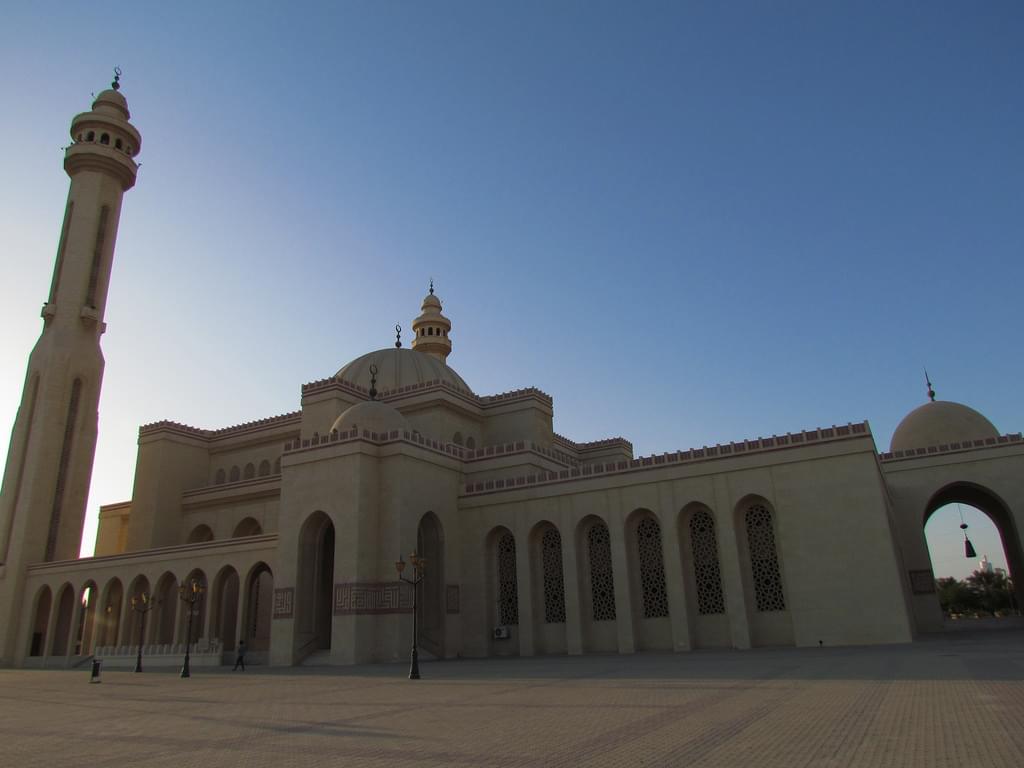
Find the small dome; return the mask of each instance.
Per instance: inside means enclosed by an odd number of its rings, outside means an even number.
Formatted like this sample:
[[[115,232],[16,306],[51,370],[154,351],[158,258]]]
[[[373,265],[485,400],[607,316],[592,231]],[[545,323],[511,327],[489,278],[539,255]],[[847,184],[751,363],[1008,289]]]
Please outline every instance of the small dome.
[[[383,434],[396,430],[400,432],[412,430],[406,418],[393,407],[380,401],[365,401],[352,406],[345,410],[336,420],[331,430],[348,431],[355,427],[359,429],[361,434],[363,430]]]
[[[440,380],[466,391],[473,391],[460,375],[445,363],[430,355],[418,351],[405,348],[385,348],[361,356],[346,365],[337,372],[335,377],[367,388],[370,382],[370,365],[377,365],[377,389],[383,392],[394,390],[402,387]]]
[[[895,430],[890,443],[890,451],[905,450],[998,437],[1000,433],[987,418],[977,411],[967,406],[949,401],[933,401],[916,408],[903,418]]]
[[[93,111],[112,113],[126,120],[130,119],[130,115],[126,98],[118,91],[112,89],[108,89],[99,93],[96,97],[92,105]]]

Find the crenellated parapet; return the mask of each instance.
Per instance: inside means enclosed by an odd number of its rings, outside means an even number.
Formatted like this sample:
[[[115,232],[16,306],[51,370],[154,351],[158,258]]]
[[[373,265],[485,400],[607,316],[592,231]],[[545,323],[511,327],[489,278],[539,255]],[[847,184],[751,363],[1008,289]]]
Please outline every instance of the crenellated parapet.
[[[334,445],[358,441],[365,441],[380,445],[388,443],[402,442],[423,448],[448,457],[462,459],[465,453],[465,449],[454,444],[427,438],[418,432],[405,430],[392,430],[388,432],[375,432],[365,429],[361,429],[355,424],[350,430],[333,430],[323,435],[316,433],[309,439],[298,439],[286,442],[284,448],[285,455],[319,449]]]
[[[555,433],[554,438],[555,443],[578,453],[609,449],[609,448],[622,449],[632,454],[633,446],[631,442],[620,436],[594,441],[578,443],[562,435]]]
[[[478,401],[482,407],[486,407],[499,405],[518,400],[535,399],[549,406],[553,406],[553,400],[551,396],[539,389],[534,387],[527,387],[493,395],[483,396],[478,396]]]
[[[501,444],[486,446],[476,449],[463,449],[464,457],[467,462],[480,461],[498,457],[528,452],[539,455],[557,463],[567,466],[574,466],[580,464],[579,460],[564,453],[553,449],[547,448],[532,441],[515,441]]]
[[[168,420],[163,420],[143,425],[139,428],[139,438],[161,433],[174,433],[186,436],[208,440],[239,436],[252,432],[274,427],[299,424],[301,417],[301,411],[296,411],[279,415],[251,421],[227,427],[215,429],[200,428]]]
[[[881,462],[887,462],[908,459],[912,459],[927,456],[960,452],[1020,443],[1024,442],[1021,433],[1010,433],[1001,436],[975,440],[971,440],[931,446],[880,453],[879,458]]]
[[[668,466],[728,458],[862,437],[871,436],[870,427],[866,421],[857,423],[773,436],[687,450],[641,457],[631,460],[589,464],[555,472],[539,472],[513,478],[467,483],[463,495],[473,495],[538,485],[661,468]]]

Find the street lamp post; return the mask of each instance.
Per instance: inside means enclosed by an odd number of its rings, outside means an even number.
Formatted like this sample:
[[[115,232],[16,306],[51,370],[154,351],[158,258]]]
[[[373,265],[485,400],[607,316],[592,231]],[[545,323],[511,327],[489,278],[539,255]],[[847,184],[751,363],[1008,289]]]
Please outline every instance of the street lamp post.
[[[412,585],[413,591],[413,630],[410,665],[409,679],[420,679],[418,660],[418,623],[417,602],[418,586],[423,580],[423,575],[426,565],[426,559],[419,557],[414,550],[410,555],[410,562],[413,566],[413,579],[406,578],[403,574],[406,564],[401,557],[394,563],[400,580]]]
[[[130,601],[131,608],[139,614],[141,623],[136,664],[133,671],[140,674],[143,671],[142,666],[142,652],[145,636],[146,614],[153,609],[155,603],[145,591],[142,591],[138,597],[133,596]]]
[[[192,640],[192,623],[196,603],[200,600],[205,587],[193,579],[188,585],[182,584],[179,588],[179,597],[188,607],[189,612],[188,619],[186,643],[186,651],[183,666],[180,675],[181,678],[190,678],[190,652]]]

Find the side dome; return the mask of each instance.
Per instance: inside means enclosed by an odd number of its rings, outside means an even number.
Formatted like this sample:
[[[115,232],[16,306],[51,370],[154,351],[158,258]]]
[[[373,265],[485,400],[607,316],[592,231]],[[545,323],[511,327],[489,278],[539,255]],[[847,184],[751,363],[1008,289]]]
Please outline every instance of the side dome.
[[[984,415],[969,407],[952,401],[931,401],[915,409],[905,416],[894,431],[890,445],[890,451],[905,450],[998,437],[1000,433]]]
[[[377,387],[382,392],[391,391],[403,387],[427,383],[437,380],[445,382],[467,392],[473,392],[469,386],[456,371],[436,357],[414,350],[403,348],[386,348],[360,356],[343,367],[335,374],[335,378],[340,379],[363,386],[370,380],[370,365],[377,365]]]
[[[363,430],[384,434],[394,431],[411,431],[411,427],[403,415],[393,407],[380,401],[365,401],[352,406],[347,409],[337,418],[332,426],[332,430],[343,431],[349,431],[354,427],[359,429],[361,434]]]

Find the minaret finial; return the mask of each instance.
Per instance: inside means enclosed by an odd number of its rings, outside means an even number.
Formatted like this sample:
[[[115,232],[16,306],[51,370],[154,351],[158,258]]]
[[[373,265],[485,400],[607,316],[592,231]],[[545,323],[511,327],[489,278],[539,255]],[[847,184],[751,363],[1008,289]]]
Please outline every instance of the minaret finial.
[[[430,295],[434,295],[434,282],[432,276],[430,279],[429,289],[429,293]]]
[[[930,381],[928,373],[925,368],[925,374],[928,391],[928,395],[931,402],[935,401],[936,394],[933,389],[932,384]]]
[[[114,79],[111,84],[112,90],[119,91],[120,86],[119,81],[122,72],[120,67],[116,66],[114,68]]]
[[[401,343],[401,338],[400,336],[402,328],[398,323],[395,326],[396,336],[395,348],[401,348],[402,344]]]
[[[376,364],[371,364],[369,371],[371,375],[371,382],[369,392],[368,391],[370,401],[375,401],[377,396],[376,383],[376,378],[378,371]]]

